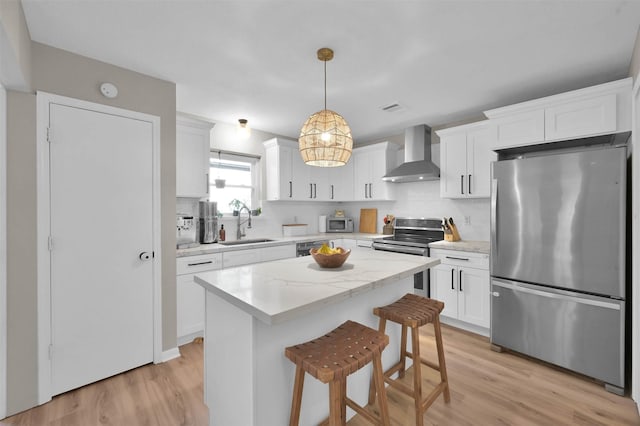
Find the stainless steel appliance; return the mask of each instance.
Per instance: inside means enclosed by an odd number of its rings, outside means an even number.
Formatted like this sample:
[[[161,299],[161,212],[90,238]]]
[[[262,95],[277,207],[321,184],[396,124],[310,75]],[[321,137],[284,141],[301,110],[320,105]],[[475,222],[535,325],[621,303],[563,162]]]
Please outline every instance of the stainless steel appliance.
[[[628,140],[627,134],[600,138],[590,138],[579,142],[588,144],[607,142],[602,145],[537,152],[501,152],[500,160],[493,164],[491,232],[491,342],[495,345],[511,349],[604,381],[607,389],[616,393],[624,393],[625,325],[625,244],[627,146],[616,144]]]
[[[205,244],[217,242],[218,232],[217,202],[201,201],[199,203],[199,214],[197,234],[199,242]]]
[[[339,216],[327,216],[326,223],[326,232],[341,233],[350,233],[354,232],[354,222],[352,218]]]
[[[196,227],[194,223],[194,216],[184,213],[182,214],[178,213],[176,218],[177,222],[176,221],[177,233],[176,238],[177,248],[180,249],[194,247],[199,245],[196,241]]]
[[[372,247],[376,250],[390,251],[412,255],[429,256],[429,243],[444,240],[444,234],[441,219],[407,218],[395,218],[395,227],[393,236],[374,239]],[[427,297],[430,293],[429,285],[430,279],[429,275],[430,271],[425,271],[414,275],[414,293]]]
[[[300,242],[296,244],[296,257],[309,256],[311,248],[320,248],[324,244],[329,244],[329,240],[318,240],[320,241]]]

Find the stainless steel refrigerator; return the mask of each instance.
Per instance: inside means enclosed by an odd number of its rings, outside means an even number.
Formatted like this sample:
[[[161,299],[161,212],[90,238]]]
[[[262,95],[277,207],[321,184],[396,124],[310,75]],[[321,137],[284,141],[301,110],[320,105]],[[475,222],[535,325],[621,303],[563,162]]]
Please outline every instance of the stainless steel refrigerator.
[[[491,343],[497,346],[511,349],[603,381],[608,390],[619,394],[624,392],[625,346],[625,243],[627,146],[608,145],[519,154],[515,158],[494,162],[492,172],[491,225]]]

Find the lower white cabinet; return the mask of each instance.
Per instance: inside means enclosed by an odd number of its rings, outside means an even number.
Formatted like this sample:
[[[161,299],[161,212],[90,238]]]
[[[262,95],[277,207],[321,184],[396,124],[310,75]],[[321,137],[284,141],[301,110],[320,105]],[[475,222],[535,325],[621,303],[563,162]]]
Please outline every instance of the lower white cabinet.
[[[177,322],[177,343],[180,345],[187,343],[194,338],[203,336],[205,315],[205,290],[199,285],[194,282],[194,276],[198,273],[219,269],[222,267],[222,253],[210,254],[177,258],[177,281],[176,286]]]
[[[246,249],[234,251],[223,252],[223,268],[226,268],[251,264],[269,261],[296,257],[296,248],[295,244],[286,244],[288,245],[266,247],[262,248]]]
[[[473,331],[479,331],[485,334],[490,325],[490,281],[488,259],[488,254],[483,254],[439,249],[435,249],[430,252],[430,257],[440,258],[442,263],[431,269],[431,297],[445,303],[445,308],[441,314],[445,323],[449,319],[458,320],[452,325],[458,325]]]
[[[194,338],[203,336],[205,317],[205,290],[199,285],[194,282],[194,276],[198,273],[220,269],[287,258],[292,258],[296,256],[296,250],[295,243],[279,246],[239,250],[219,253],[181,257],[177,259],[177,287],[176,291],[177,315],[177,341],[178,345],[186,344]]]

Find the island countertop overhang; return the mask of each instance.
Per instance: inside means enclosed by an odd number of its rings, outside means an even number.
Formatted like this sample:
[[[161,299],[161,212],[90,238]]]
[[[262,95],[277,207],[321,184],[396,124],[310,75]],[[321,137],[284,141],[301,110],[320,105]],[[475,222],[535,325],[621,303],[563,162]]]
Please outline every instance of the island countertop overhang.
[[[440,259],[379,251],[362,248],[353,249],[347,261],[342,267],[335,269],[321,269],[310,256],[261,263],[197,274],[194,281],[204,288],[268,325],[272,325],[292,320],[331,304],[395,282],[430,268],[440,263]]]

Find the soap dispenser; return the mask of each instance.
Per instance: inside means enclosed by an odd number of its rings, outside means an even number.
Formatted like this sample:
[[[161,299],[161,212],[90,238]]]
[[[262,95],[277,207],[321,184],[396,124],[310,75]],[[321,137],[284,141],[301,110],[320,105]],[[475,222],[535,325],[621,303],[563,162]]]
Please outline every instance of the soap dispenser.
[[[219,232],[219,241],[225,241],[226,236],[226,232],[222,223]]]

